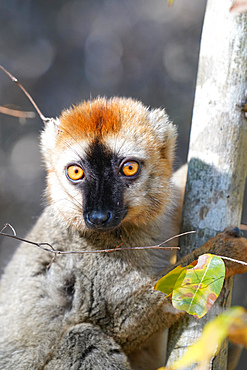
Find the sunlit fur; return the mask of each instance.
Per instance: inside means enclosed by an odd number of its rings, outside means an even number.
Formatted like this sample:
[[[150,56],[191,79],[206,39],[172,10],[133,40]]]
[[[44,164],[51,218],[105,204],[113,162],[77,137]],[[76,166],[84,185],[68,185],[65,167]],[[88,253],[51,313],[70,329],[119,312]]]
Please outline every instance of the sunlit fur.
[[[124,192],[124,203],[129,210],[120,227],[134,226],[143,228],[151,223],[160,223],[164,216],[172,206],[171,178],[176,136],[176,129],[169,121],[164,110],[149,110],[140,103],[131,99],[117,98],[109,100],[99,98],[95,100],[84,102],[63,112],[61,116],[56,121],[56,125],[49,123],[42,134],[42,150],[47,168],[47,194],[49,202],[55,205],[56,214],[66,226],[72,226],[77,228],[81,231],[87,231],[82,215],[82,207],[83,201],[81,192],[65,177],[65,165],[84,158],[89,147],[96,138],[114,153],[127,158],[136,158],[144,163],[138,176]]]
[[[66,252],[56,256],[24,242],[20,245],[1,277],[0,288],[0,369],[16,370],[33,369],[37,370],[86,369],[99,370],[155,370],[165,364],[166,354],[165,346],[167,329],[182,317],[183,313],[176,311],[167,297],[154,289],[155,282],[168,271],[171,256],[169,251],[151,248],[137,249],[146,246],[155,246],[178,233],[186,168],[171,176],[176,134],[176,128],[170,123],[164,110],[149,110],[140,103],[129,99],[116,98],[109,100],[100,98],[93,101],[85,102],[62,113],[61,117],[47,122],[41,137],[41,147],[47,171],[47,206],[25,239],[39,243],[48,243],[54,250]],[[223,233],[179,261],[185,266],[206,252],[246,260],[247,241],[233,230],[233,233]],[[114,217],[96,227],[88,222],[86,206],[90,209],[109,209]],[[133,159],[141,166],[140,171],[131,179],[125,178],[120,170],[125,159]],[[84,174],[80,183],[69,180],[66,170],[70,164],[77,164],[83,168]],[[232,275],[237,264],[231,262]]]
[[[49,243],[56,250],[90,253],[58,255],[51,264],[52,254],[22,243],[7,268],[1,280],[0,313],[1,324],[0,347],[0,368],[13,370],[32,369],[56,370],[73,368],[101,370],[120,369],[153,370],[163,365],[165,360],[165,331],[179,316],[163,294],[153,289],[154,283],[170,262],[171,255],[168,251],[153,249],[137,250],[131,248],[156,245],[178,233],[180,215],[176,206],[180,181],[175,185],[172,178],[172,167],[176,134],[176,128],[170,123],[164,109],[150,110],[138,102],[131,99],[115,98],[109,100],[99,98],[92,101],[84,102],[63,112],[59,118],[48,121],[41,135],[41,148],[47,172],[47,204],[43,213],[26,238],[32,241]],[[102,231],[87,228],[83,206],[93,197],[96,209],[98,200],[92,190],[86,198],[86,185],[92,180],[95,188],[100,187],[107,167],[110,174],[99,200],[104,206],[104,201],[117,209],[114,227]],[[80,184],[71,182],[66,173],[67,166],[79,162],[94,169],[90,172],[89,167],[83,168],[85,175]],[[125,159],[132,159],[140,163],[141,169],[133,179],[126,179],[120,171],[121,165]],[[97,251],[113,249],[121,245],[125,250],[108,253],[93,253]],[[111,178],[116,185],[118,201],[111,187]],[[97,153],[102,153],[102,158],[98,158]],[[106,158],[106,169],[103,163]]]

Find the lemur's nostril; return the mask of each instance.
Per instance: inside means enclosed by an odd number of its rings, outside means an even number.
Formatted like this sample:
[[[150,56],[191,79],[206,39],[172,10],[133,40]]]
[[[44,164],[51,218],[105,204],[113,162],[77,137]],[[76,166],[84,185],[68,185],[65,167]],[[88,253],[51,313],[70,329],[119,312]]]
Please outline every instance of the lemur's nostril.
[[[111,212],[107,211],[91,211],[93,212],[89,212],[87,216],[89,222],[95,226],[102,226],[108,222],[111,218],[112,217]]]

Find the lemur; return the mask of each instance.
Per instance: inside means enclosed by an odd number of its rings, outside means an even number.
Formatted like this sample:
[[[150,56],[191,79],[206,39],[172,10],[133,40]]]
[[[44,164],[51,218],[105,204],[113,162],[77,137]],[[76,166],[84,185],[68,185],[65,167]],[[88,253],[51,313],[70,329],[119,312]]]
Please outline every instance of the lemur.
[[[134,369],[153,370],[165,364],[165,330],[184,314],[172,307],[165,295],[153,288],[156,281],[170,268],[171,252],[154,249],[137,250],[132,247],[157,245],[177,233],[179,228],[181,196],[183,184],[178,181],[172,170],[177,132],[163,109],[150,110],[138,101],[124,98],[98,99],[84,102],[63,112],[59,118],[47,121],[41,136],[41,149],[47,172],[46,207],[26,239],[42,242],[47,242],[56,250],[72,252],[79,251],[88,252],[59,255],[51,263],[52,255],[40,249],[35,249],[22,243],[6,268],[1,281],[0,316],[0,369],[37,369],[54,370],[69,369],[118,370]],[[202,247],[183,259],[180,263],[190,262],[207,251],[218,254],[246,260],[247,241],[231,232],[224,232],[212,239]],[[245,271],[245,267],[226,261],[226,276]]]

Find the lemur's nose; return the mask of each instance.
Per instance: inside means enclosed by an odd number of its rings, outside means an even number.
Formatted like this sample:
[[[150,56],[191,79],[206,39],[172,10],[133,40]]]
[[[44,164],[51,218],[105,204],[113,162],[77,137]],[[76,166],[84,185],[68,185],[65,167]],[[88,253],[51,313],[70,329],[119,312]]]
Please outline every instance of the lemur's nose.
[[[107,223],[112,217],[112,213],[106,210],[107,211],[92,211],[87,214],[87,219],[90,224],[95,227],[101,227],[107,224]]]

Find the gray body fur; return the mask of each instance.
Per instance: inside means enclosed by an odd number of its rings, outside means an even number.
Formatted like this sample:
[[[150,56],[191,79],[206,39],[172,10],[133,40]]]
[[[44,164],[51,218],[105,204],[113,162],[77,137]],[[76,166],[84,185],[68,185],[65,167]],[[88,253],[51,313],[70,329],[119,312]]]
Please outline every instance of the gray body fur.
[[[131,369],[153,370],[163,365],[165,360],[164,331],[179,317],[163,294],[154,290],[153,286],[169,263],[171,253],[161,250],[130,250],[109,252],[60,255],[50,265],[53,255],[23,242],[4,272],[0,288],[0,368],[12,370],[29,369],[79,369],[90,370]],[[149,111],[139,103],[117,98],[109,102],[100,100],[66,111],[61,120],[49,121],[42,135],[42,150],[48,172],[48,199],[50,203],[26,239],[41,243],[47,242],[57,250],[71,251],[113,249],[122,243],[125,248],[156,245],[179,232],[179,212],[175,206],[178,196],[177,188],[170,180],[176,131],[162,110]],[[145,164],[137,180],[124,189],[124,201],[132,207],[119,227],[113,231],[101,232],[86,230],[81,209],[83,202],[79,189],[69,182],[64,173],[64,166],[85,157],[94,129],[90,135],[83,132],[85,123],[80,124],[80,116],[89,124],[94,111],[94,116],[103,115],[95,124],[109,132],[104,145],[112,146],[115,151],[128,158],[141,157]],[[115,113],[119,128],[107,129],[109,108],[111,113],[109,120]],[[98,111],[90,106],[101,105]],[[73,135],[72,128],[73,124],[77,133]],[[133,142],[126,140],[131,135]]]
[[[47,270],[46,266],[50,263],[52,255],[34,247],[23,243],[19,248],[6,270],[1,282],[1,300],[0,304],[1,320],[0,353],[0,369],[130,369],[125,353],[128,356],[133,367],[137,369],[154,369],[161,360],[154,357],[163,357],[166,348],[160,348],[153,334],[160,333],[174,321],[173,310],[162,294],[152,289],[161,265],[167,265],[167,251],[119,251],[108,253],[77,254],[58,256]],[[64,230],[54,219],[51,208],[47,208],[27,238],[29,240],[48,241],[57,250],[90,250],[101,247],[102,242],[112,249],[123,240],[125,246],[157,244],[161,239],[150,238],[150,230],[146,233],[140,230],[130,236],[122,235],[122,240],[107,233],[105,241],[83,237],[71,230]],[[149,342],[152,336],[154,344],[145,352],[145,341]],[[135,365],[137,358],[139,365]]]
[[[154,289],[154,284],[169,268],[171,253],[166,251],[150,249],[58,255],[54,262],[50,253],[23,242],[4,272],[0,287],[0,369],[17,370],[27,369],[48,370],[129,370],[155,370],[165,363],[165,343],[167,329],[184,314],[176,312],[164,295]],[[176,132],[164,111],[158,110],[149,112],[144,106],[131,100],[115,98],[109,101],[102,99],[79,105],[62,114],[61,119],[48,121],[42,136],[42,150],[47,170],[47,191],[48,205],[26,239],[38,243],[49,243],[56,251],[88,251],[113,249],[121,245],[126,248],[156,245],[178,234],[186,168],[172,176],[172,166]],[[246,260],[247,243],[234,228],[222,233],[179,261],[186,265],[205,252]],[[100,173],[89,168],[90,147],[92,139],[105,148],[105,157],[128,161],[134,159],[143,164],[141,170],[134,179],[123,180],[120,163],[108,161],[108,168],[100,161]],[[90,211],[106,209],[111,212],[121,206],[123,216],[115,227],[104,229],[105,218],[100,225],[101,229],[87,227],[88,219],[83,207],[94,198],[95,202]],[[85,174],[78,183],[69,180],[65,170],[72,164],[80,165]],[[122,187],[120,201],[115,200],[113,191],[109,191],[112,180],[122,182]],[[240,268],[226,260],[227,276],[245,272],[245,268]],[[88,196],[83,196],[87,183],[92,189]],[[100,156],[91,156],[92,169]],[[110,169],[112,177],[107,178]],[[113,206],[108,200],[114,199]],[[105,189],[100,194],[99,188]],[[121,212],[114,214],[121,217]]]

